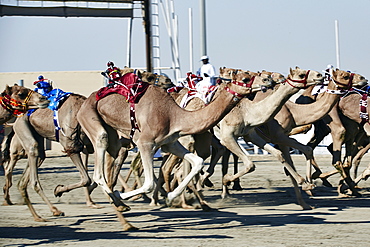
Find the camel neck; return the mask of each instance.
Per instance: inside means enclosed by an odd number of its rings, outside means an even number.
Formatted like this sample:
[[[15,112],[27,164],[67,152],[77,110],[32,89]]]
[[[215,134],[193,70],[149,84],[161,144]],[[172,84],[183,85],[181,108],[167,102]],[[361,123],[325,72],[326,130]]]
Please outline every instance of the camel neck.
[[[217,124],[235,105],[239,103],[240,99],[239,99],[229,92],[222,88],[215,100],[213,101],[205,107],[195,111],[189,111],[183,110],[183,118],[179,119],[182,123],[178,126],[182,126],[180,135],[184,135],[201,133],[211,128]]]
[[[324,92],[318,98],[315,102],[308,104],[297,104],[290,101],[287,101],[286,105],[295,122],[295,126],[299,126],[307,124],[312,123],[319,120],[328,114],[334,106],[339,100],[342,94],[335,94]],[[329,83],[328,89],[332,88]]]

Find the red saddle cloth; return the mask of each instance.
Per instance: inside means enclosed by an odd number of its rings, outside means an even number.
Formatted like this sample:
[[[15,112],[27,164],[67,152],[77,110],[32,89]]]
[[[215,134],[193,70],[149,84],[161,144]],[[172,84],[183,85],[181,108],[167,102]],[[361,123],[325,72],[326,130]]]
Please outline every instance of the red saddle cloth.
[[[128,73],[124,75],[123,75],[118,83],[114,83],[113,87],[111,84],[98,90],[97,95],[96,93],[96,98],[98,101],[108,95],[114,93],[116,93],[124,96],[128,102],[133,103],[138,103],[140,99],[144,94],[149,85],[148,83],[141,81],[139,77],[134,73]]]

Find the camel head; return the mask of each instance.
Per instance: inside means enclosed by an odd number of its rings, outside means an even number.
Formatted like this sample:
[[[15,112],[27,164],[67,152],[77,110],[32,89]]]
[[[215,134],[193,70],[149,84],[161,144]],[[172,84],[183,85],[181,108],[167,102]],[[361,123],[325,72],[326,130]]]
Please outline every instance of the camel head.
[[[174,87],[174,85],[171,80],[170,78],[165,75],[159,75],[141,70],[135,70],[126,66],[122,69],[120,69],[121,76],[122,75],[129,73],[137,73],[138,76],[141,80],[150,84],[158,86],[162,88],[167,89],[173,87]]]
[[[287,77],[287,83],[293,87],[298,88],[307,88],[308,86],[315,85],[321,83],[323,83],[324,79],[323,75],[317,71],[300,69],[301,68],[297,67],[294,69],[290,68],[290,73]]]
[[[251,80],[249,82],[245,82],[249,84],[253,92],[263,90],[263,88],[271,87],[275,85],[274,81],[269,73],[265,71],[260,73],[258,72],[246,71],[239,69],[235,69],[223,67],[224,68],[220,68],[220,77],[224,79],[226,79],[243,81]],[[252,78],[250,79],[246,79],[250,77]]]
[[[279,84],[285,82],[286,80],[285,76],[283,74],[276,72],[271,72],[271,76],[273,80],[276,84]]]
[[[173,87],[174,85],[171,80],[170,78],[165,75],[160,75],[149,72],[143,71],[139,71],[138,74],[139,78],[143,81],[156,86],[166,89]]]
[[[12,111],[13,110],[22,111],[23,113],[29,109],[45,108],[49,105],[50,101],[44,96],[32,90],[16,84],[13,85],[15,86],[8,86],[7,84],[6,88],[1,94],[2,99],[8,99],[9,103],[8,107],[10,107]]]
[[[338,87],[342,89],[349,89],[352,87],[362,87],[366,85],[367,85],[368,81],[366,78],[361,75],[354,73],[337,69],[332,71],[332,79],[336,85]]]

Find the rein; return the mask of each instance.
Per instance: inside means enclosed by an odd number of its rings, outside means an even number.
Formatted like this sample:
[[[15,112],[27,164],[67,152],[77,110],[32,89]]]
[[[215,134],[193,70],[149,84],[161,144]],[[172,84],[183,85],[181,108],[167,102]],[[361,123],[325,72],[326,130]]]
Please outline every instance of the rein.
[[[30,90],[28,94],[23,103],[14,99],[12,99],[10,95],[5,95],[4,97],[0,97],[0,102],[1,106],[15,116],[19,116],[23,114],[28,110],[27,103],[28,103],[30,99],[32,94],[35,91]],[[21,109],[16,109],[19,108]]]

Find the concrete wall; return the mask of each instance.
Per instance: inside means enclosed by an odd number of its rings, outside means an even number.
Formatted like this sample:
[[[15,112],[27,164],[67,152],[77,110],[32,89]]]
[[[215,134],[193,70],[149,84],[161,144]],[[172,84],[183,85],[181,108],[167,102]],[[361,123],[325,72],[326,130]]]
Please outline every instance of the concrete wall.
[[[83,95],[87,97],[93,92],[105,85],[105,81],[104,77],[100,73],[101,71],[62,71],[58,72],[20,72],[0,73],[0,90],[3,91],[5,89],[5,85],[12,85],[15,83],[19,84],[19,80],[23,80],[24,86],[30,88],[36,88],[33,84],[34,81],[37,81],[38,76],[42,75],[46,78],[52,81],[54,88],[59,88],[67,92],[71,92]],[[53,150],[62,150],[61,144],[54,142],[47,142],[45,146],[49,146]],[[6,128],[6,129],[8,133],[8,128]]]
[[[15,83],[19,83],[19,80],[24,80],[24,87],[35,88],[32,82],[37,81],[38,75],[42,75],[53,82],[53,87],[62,89],[63,91],[76,93],[81,94],[87,97],[93,92],[97,90],[101,87],[105,85],[105,81],[104,77],[100,73],[101,71],[60,71],[56,72],[22,72],[0,73],[0,89],[3,90],[6,84],[11,85]]]

